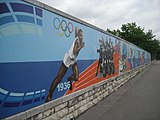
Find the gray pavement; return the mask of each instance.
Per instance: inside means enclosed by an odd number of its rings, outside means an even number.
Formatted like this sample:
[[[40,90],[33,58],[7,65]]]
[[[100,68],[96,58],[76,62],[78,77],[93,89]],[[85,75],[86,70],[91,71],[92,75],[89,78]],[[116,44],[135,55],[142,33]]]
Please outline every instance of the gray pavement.
[[[134,78],[121,87],[117,92],[115,92],[109,96],[80,116],[75,120],[160,120],[160,61],[158,61],[153,63],[152,64],[148,70],[145,70]]]

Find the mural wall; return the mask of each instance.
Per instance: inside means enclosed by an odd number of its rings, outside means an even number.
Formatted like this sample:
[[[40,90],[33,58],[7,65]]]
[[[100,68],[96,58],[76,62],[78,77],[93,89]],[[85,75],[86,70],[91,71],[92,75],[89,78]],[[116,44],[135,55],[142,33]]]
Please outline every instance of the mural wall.
[[[63,96],[85,88],[132,69],[150,62],[151,57],[149,53],[133,45],[92,28],[81,24],[72,20],[46,10],[39,7],[20,0],[1,0],[0,3],[0,119],[7,117],[42,104],[49,101],[54,100]]]

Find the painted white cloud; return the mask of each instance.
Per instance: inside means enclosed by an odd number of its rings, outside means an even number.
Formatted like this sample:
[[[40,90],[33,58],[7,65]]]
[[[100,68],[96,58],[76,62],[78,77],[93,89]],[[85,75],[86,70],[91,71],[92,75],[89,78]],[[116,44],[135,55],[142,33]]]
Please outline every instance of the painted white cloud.
[[[120,28],[122,24],[124,24],[132,22],[136,22],[138,26],[142,27],[140,28],[145,28],[145,31],[148,31],[150,28],[156,36],[156,38],[160,40],[160,9],[159,4],[160,6],[160,0],[38,0],[44,3],[60,10],[76,17],[92,24],[100,28],[105,30],[108,28],[112,30],[112,29],[116,29]]]

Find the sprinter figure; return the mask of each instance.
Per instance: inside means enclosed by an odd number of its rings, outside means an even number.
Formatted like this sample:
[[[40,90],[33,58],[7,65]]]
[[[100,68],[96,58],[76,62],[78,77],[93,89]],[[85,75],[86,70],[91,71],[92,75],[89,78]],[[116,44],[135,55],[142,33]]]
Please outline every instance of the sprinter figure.
[[[72,66],[72,70],[73,72],[71,76],[69,78],[68,76],[68,81],[70,81],[70,91],[72,88],[72,81],[71,83],[72,79],[74,81],[78,81],[79,75],[78,67],[76,59],[80,51],[84,46],[83,37],[83,32],[80,28],[79,30],[76,26],[75,31],[75,38],[72,44],[72,45],[69,50],[65,55],[61,66],[57,75],[53,81],[50,88],[48,95],[46,99],[46,103],[47,102],[52,100],[52,96],[55,89],[58,84],[60,83],[64,76],[70,66]]]

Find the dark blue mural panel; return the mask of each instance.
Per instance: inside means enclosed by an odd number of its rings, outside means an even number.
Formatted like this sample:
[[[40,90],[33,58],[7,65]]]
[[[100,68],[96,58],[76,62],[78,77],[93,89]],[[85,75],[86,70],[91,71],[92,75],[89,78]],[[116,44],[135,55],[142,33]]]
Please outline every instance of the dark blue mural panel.
[[[0,3],[0,14],[6,13],[10,12],[6,4],[4,3]]]
[[[24,12],[33,14],[34,12],[33,11],[33,7],[32,6],[20,3],[10,3],[12,8],[14,12]]]

